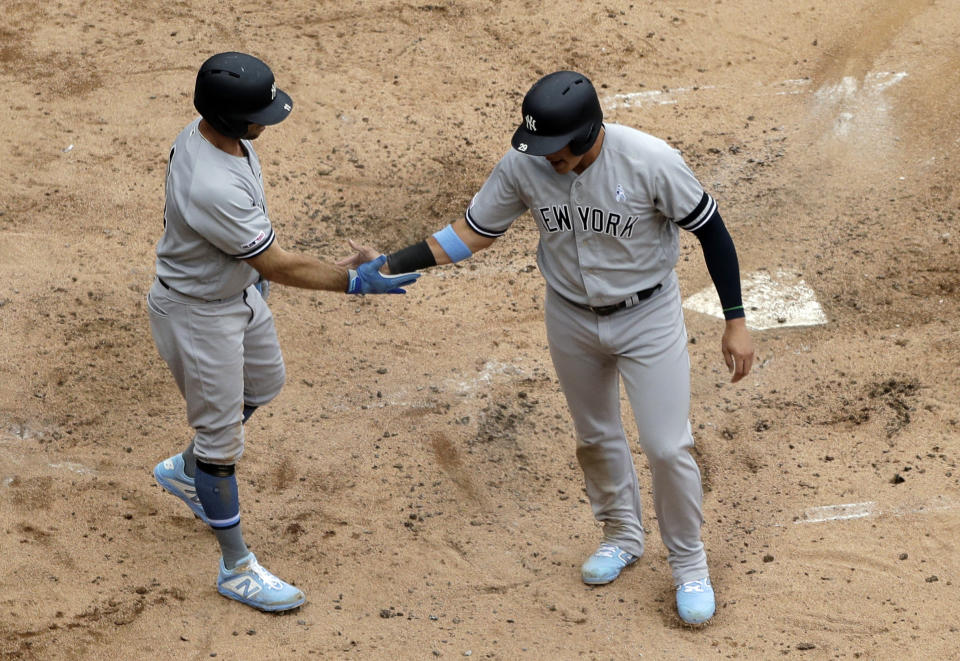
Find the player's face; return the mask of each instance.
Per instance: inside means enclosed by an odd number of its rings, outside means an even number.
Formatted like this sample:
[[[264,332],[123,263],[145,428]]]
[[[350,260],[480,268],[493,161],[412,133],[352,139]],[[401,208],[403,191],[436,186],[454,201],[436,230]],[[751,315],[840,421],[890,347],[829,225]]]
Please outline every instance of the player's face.
[[[565,174],[576,168],[580,163],[584,156],[574,155],[568,145],[561,150],[545,156],[557,174]]]
[[[249,124],[246,133],[242,139],[253,140],[260,136],[260,135],[266,127],[264,125],[254,124]]]

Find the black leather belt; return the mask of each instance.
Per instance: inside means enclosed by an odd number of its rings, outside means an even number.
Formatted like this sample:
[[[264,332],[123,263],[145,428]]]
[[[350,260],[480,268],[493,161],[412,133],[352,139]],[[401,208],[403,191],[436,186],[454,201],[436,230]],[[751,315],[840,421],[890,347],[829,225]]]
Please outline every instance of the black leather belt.
[[[582,309],[591,311],[600,316],[607,316],[623,309],[635,306],[640,302],[648,298],[660,288],[662,284],[658,284],[653,287],[639,291],[635,293],[626,299],[617,303],[605,306],[592,306],[585,304],[576,302],[561,296],[564,300],[573,305]]]

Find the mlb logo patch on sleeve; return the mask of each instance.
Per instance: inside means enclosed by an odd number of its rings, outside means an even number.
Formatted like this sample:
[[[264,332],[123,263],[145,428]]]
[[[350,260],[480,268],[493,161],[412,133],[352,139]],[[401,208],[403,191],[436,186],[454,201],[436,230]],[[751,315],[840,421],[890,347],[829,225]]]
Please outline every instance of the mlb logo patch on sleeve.
[[[264,241],[266,237],[266,233],[262,231],[253,240],[240,246],[241,250],[248,250],[258,245]]]

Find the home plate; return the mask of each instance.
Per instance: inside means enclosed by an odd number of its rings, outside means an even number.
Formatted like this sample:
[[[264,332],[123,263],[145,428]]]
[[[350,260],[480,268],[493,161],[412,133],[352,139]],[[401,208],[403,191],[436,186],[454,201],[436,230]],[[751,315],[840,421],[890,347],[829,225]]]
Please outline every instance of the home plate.
[[[773,328],[821,325],[828,321],[813,292],[802,279],[787,271],[778,271],[773,277],[765,270],[746,275],[741,282],[742,295],[748,328],[762,330]],[[688,297],[684,304],[684,308],[719,318],[723,315],[716,290],[711,287]]]

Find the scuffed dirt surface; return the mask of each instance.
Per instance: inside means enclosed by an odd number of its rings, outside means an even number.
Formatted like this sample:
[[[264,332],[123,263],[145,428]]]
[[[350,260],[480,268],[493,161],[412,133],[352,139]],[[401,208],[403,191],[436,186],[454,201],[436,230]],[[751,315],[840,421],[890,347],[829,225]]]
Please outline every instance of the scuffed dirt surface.
[[[951,658],[960,646],[958,606],[960,321],[957,46],[960,6],[956,0],[761,2],[475,2],[270,2],[246,9],[208,2],[106,4],[68,0],[58,3],[7,2],[0,18],[0,75],[5,131],[0,196],[0,659],[408,659],[477,657],[498,659]],[[196,68],[209,54],[240,49],[265,58],[296,102],[292,117],[257,141],[280,244],[333,260],[348,253],[347,237],[395,250],[457,218],[509,142],[523,94],[533,81],[554,69],[577,68],[598,83],[608,120],[636,126],[675,144],[718,200],[738,247],[742,271],[794,272],[816,292],[829,324],[755,332],[759,362],[750,378],[732,387],[719,354],[721,321],[688,311],[697,458],[704,474],[704,531],[719,607],[713,623],[696,631],[679,625],[642,454],[635,454],[647,503],[648,553],[615,583],[597,590],[580,584],[578,567],[599,541],[574,456],[572,428],[548,356],[542,321],[543,284],[534,263],[536,232],[527,216],[492,248],[465,263],[431,270],[403,297],[361,299],[275,287],[271,298],[290,377],[282,395],[252,419],[239,475],[247,540],[267,567],[305,590],[308,604],[284,617],[257,613],[216,594],[216,541],[184,507],[154,484],[150,470],[190,438],[178,392],[152,345],[144,304],[161,224],[163,173],[170,142],[194,114],[190,97]],[[696,242],[685,236],[679,270],[685,295],[711,286]]]

